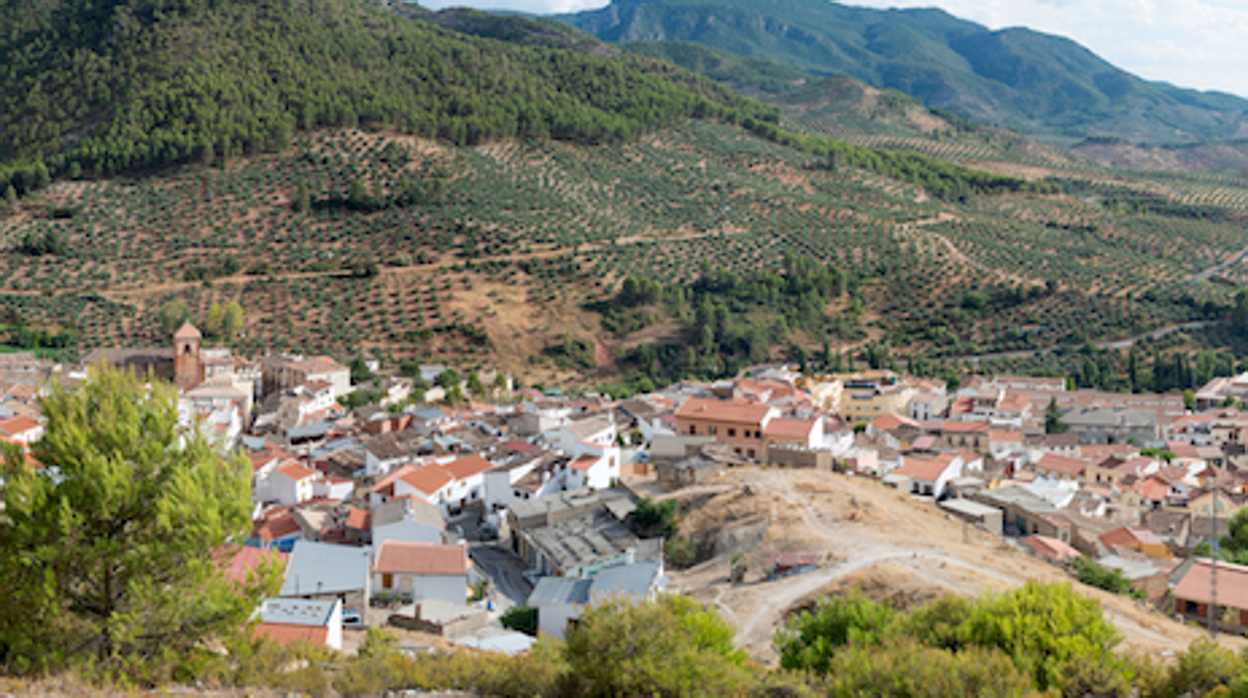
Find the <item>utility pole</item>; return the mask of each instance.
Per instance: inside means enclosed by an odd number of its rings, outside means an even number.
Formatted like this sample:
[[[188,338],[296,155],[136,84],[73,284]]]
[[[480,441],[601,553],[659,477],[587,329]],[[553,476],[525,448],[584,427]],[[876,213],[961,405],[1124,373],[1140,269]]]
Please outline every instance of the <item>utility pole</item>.
[[[1217,488],[1216,475],[1210,477],[1212,494],[1211,515],[1211,532],[1213,537],[1210,576],[1209,633],[1210,639],[1216,641],[1217,631],[1217,560],[1219,552],[1219,537],[1217,529]]]

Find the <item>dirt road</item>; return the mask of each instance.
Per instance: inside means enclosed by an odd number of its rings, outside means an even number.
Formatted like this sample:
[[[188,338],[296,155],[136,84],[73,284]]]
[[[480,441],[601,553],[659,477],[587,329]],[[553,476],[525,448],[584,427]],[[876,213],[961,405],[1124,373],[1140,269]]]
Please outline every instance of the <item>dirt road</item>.
[[[698,498],[700,510],[687,516],[681,530],[686,535],[715,538],[739,521],[766,520],[766,533],[761,542],[722,549],[716,557],[684,572],[671,573],[673,589],[716,607],[737,630],[737,643],[760,659],[774,659],[771,643],[776,629],[789,609],[846,586],[864,585],[864,592],[880,598],[928,600],[947,593],[969,596],[1018,586],[1030,579],[1042,581],[1073,581],[1066,572],[1016,549],[999,538],[953,519],[929,501],[917,500],[870,480],[821,471],[735,468],[687,492],[675,492],[677,499]],[[1124,636],[1123,648],[1165,658],[1183,650],[1202,634],[1134,601],[1076,584],[1080,591],[1101,601],[1106,614]],[[769,556],[781,553],[823,554],[825,560],[818,570],[773,581],[764,578]],[[745,555],[748,571],[743,584],[729,585],[729,559],[735,552]],[[1239,650],[1245,642],[1228,636],[1223,642]]]

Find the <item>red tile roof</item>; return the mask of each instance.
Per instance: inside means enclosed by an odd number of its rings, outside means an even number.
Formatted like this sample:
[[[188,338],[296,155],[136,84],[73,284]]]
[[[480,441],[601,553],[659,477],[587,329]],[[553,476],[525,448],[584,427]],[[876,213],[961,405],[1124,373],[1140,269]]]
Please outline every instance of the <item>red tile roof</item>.
[[[380,494],[393,494],[392,486],[396,480],[417,469],[415,465],[406,464],[401,467],[393,470],[385,477],[372,487],[371,491]]]
[[[1045,454],[1035,466],[1036,470],[1044,470],[1069,475],[1078,476],[1082,476],[1090,464],[1085,461],[1053,454]]]
[[[569,464],[571,468],[578,470],[585,471],[589,470],[601,461],[601,457],[589,455],[582,455]]]
[[[448,483],[453,481],[452,476],[440,466],[432,465],[427,465],[423,467],[414,469],[401,475],[399,479],[418,491],[431,496]]]
[[[270,640],[280,645],[287,646],[306,641],[319,645],[326,644],[328,636],[328,628],[324,626],[299,625],[275,623],[260,623],[255,628],[254,632],[256,637]]]
[[[688,398],[676,412],[677,419],[693,419],[728,423],[757,425],[761,423],[771,411],[772,408],[762,405],[696,398]]]
[[[1065,562],[1081,556],[1079,552],[1069,545],[1059,540],[1039,535],[1033,535],[1025,538],[1021,541],[1028,545],[1037,556],[1059,562]]]
[[[916,421],[907,417],[890,413],[878,417],[871,422],[871,426],[880,431],[885,432],[890,432],[902,426],[909,426],[917,428],[921,428],[920,424]]]
[[[292,460],[287,460],[277,466],[275,470],[288,478],[297,482],[318,475],[317,471],[305,467]]]
[[[477,454],[472,454],[458,459],[441,467],[448,475],[454,479],[462,479],[493,469],[494,464]]]
[[[1133,544],[1150,545],[1163,545],[1162,541],[1149,529],[1138,527],[1122,527],[1100,534],[1099,539],[1106,548],[1111,550],[1116,546],[1129,547]]]
[[[940,423],[942,432],[951,433],[981,433],[990,431],[990,423],[982,421],[972,421],[964,422],[947,420]]]
[[[1224,562],[1217,562],[1217,600],[1220,605],[1248,611],[1248,567]],[[1207,559],[1196,559],[1173,590],[1173,596],[1177,599],[1208,603],[1211,598],[1211,565]]]
[[[345,524],[347,528],[351,528],[359,530],[371,530],[371,512],[368,510],[351,507]]]
[[[913,456],[906,456],[902,465],[894,470],[892,474],[905,476],[911,479],[926,482],[934,482],[954,463],[955,455],[944,453],[931,458],[921,458]]]
[[[240,584],[246,584],[248,573],[258,568],[261,564],[270,559],[276,560],[284,574],[289,555],[275,550],[264,550],[256,547],[244,546],[232,557],[229,564],[224,570],[226,577]]]
[[[291,514],[285,513],[262,523],[256,530],[256,535],[270,543],[275,540],[288,536],[301,530],[299,525]]]
[[[0,431],[10,436],[14,436],[39,427],[40,423],[28,416],[24,415],[19,415],[6,419],[0,420]]]
[[[1016,442],[1021,444],[1023,441],[1023,432],[1014,430],[998,430],[992,429],[989,433],[990,442]]]
[[[416,574],[427,575],[464,575],[467,570],[467,559],[466,550],[463,546],[395,541],[389,540],[383,542],[377,551],[373,571],[381,573]]]
[[[1170,487],[1165,481],[1151,476],[1143,480],[1137,485],[1137,489],[1141,496],[1145,499],[1156,502],[1164,502],[1169,493]]]
[[[519,454],[525,454],[534,452],[540,450],[539,447],[522,440],[512,440],[502,444],[502,447],[506,448]]]
[[[793,438],[809,438],[816,425],[818,418],[803,419],[777,418],[769,421],[763,430],[764,436],[769,436]]]

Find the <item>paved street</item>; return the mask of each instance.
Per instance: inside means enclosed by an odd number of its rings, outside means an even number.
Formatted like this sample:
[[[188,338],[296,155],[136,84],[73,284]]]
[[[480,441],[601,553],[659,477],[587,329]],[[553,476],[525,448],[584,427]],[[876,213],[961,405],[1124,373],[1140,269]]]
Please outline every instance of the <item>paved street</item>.
[[[524,605],[532,589],[532,585],[523,576],[525,568],[520,559],[509,550],[490,543],[473,543],[469,549],[470,556],[481,572],[490,578],[502,598],[496,598],[496,606]]]

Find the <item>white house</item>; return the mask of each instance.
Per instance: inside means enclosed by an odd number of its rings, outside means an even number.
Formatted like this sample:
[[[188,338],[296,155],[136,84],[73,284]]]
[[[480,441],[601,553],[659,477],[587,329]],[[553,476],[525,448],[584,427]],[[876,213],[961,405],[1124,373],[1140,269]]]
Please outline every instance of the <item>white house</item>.
[[[593,445],[603,447],[615,445],[617,437],[617,430],[615,422],[611,415],[605,415],[569,422],[563,425],[559,430],[557,439],[559,447],[569,454],[576,456],[581,455],[586,445]]]
[[[960,456],[947,453],[943,453],[930,457],[921,457],[914,455],[902,455],[901,465],[889,475],[906,477],[909,481],[909,491],[913,494],[933,497],[940,500],[949,481],[962,475],[964,462]]]
[[[343,604],[341,599],[325,600],[315,600],[279,598],[264,600],[258,612],[260,622],[255,629],[256,635],[284,645],[305,641],[326,646],[341,651],[343,647]]]
[[[558,639],[563,639],[570,622],[579,616],[582,608],[587,604],[612,596],[620,596],[635,601],[651,599],[667,585],[660,562],[631,562],[604,567],[592,578],[542,577],[525,604],[538,610],[538,630]]]
[[[408,495],[392,499],[372,510],[371,522],[372,540],[375,546],[389,540],[404,542],[431,543],[442,543],[445,526],[442,510],[422,499]]]
[[[373,570],[373,588],[375,592],[382,591],[398,592],[405,600],[418,601],[424,598],[436,598],[459,604],[466,604],[468,581],[467,575],[468,563],[467,552],[465,546],[395,541],[387,541],[377,546]]]
[[[472,454],[457,459],[442,466],[442,470],[452,479],[445,489],[448,508],[452,511],[457,512],[468,506],[480,505],[484,498],[484,474],[496,466],[478,454]]]
[[[316,495],[316,481],[322,474],[302,466],[296,461],[283,461],[267,473],[267,486],[265,490],[269,497],[261,501],[271,501],[283,504],[295,504],[306,502]],[[262,488],[257,487],[257,493]]]

